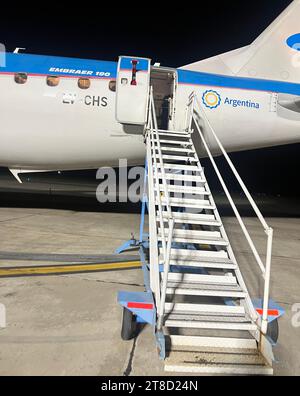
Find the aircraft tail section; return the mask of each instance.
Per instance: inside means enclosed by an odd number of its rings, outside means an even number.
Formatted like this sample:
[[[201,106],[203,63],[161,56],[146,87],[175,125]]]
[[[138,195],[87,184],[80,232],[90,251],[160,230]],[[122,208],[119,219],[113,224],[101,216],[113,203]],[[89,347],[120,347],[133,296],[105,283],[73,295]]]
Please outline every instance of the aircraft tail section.
[[[249,46],[245,47],[202,61],[182,67],[184,69],[245,77],[275,80],[300,83],[300,0],[294,0],[276,20]]]

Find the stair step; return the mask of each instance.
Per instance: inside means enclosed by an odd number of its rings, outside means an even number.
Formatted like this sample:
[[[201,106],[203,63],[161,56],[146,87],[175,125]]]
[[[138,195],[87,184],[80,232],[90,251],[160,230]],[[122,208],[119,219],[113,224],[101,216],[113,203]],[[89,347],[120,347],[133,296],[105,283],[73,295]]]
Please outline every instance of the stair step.
[[[187,205],[191,206],[191,208],[196,208],[200,206],[212,206],[209,200],[201,199],[194,199],[184,198],[170,197],[169,199],[169,203],[175,206],[184,206],[188,207]],[[165,205],[167,201],[164,196],[161,196],[161,200]]]
[[[190,136],[190,133],[189,133],[185,131],[180,131],[168,130],[164,130],[158,129],[159,134],[168,135],[173,135],[177,134],[181,136]]]
[[[177,243],[182,243],[193,244],[209,246],[228,246],[229,242],[224,239],[221,238],[217,239],[198,239],[186,237],[178,236],[179,237],[173,236],[172,238],[172,242]],[[158,240],[160,241],[163,239],[161,235],[158,235]],[[166,240],[168,240],[168,234],[166,234]]]
[[[165,321],[164,326],[168,328],[185,328],[202,329],[221,330],[244,331],[257,331],[257,326],[250,322],[241,323],[235,322],[224,322],[220,321],[216,322],[208,321],[209,322],[182,320],[169,320],[169,319]]]
[[[225,285],[236,285],[237,283],[235,276],[217,275],[204,275],[200,274],[180,273],[173,273],[169,272],[168,277],[168,282],[179,283],[179,284],[190,283],[195,283],[212,284],[217,285],[219,284],[224,286]],[[162,271],[161,275],[162,279],[164,278],[164,274]]]
[[[174,335],[169,335],[170,339],[172,348],[175,346],[203,347],[239,349],[248,349],[257,350],[257,344],[255,339],[241,338],[236,338],[214,337],[189,336]]]
[[[217,231],[210,231],[194,230],[178,229],[174,229],[173,232],[173,236],[176,237],[188,237],[192,239],[206,238],[213,239],[222,239],[221,237],[221,233]],[[169,227],[164,229],[166,235],[168,235],[169,231]],[[158,232],[160,236],[161,234],[161,228],[158,228]]]
[[[164,197],[161,197],[161,204],[165,206],[168,204],[166,203],[169,201],[170,206],[174,207],[187,208],[193,209],[196,210],[213,210],[216,208],[215,206],[210,204],[211,203],[207,200],[193,200],[183,199],[173,198],[169,198],[169,200],[167,201]],[[159,205],[159,201],[157,198],[154,204]]]
[[[167,291],[166,293],[170,295],[201,296],[211,297],[234,298],[244,298],[248,295],[238,287],[234,290],[228,290],[217,288],[212,289],[206,288],[202,286],[196,289],[194,285],[188,284],[183,284],[179,286],[175,283],[170,283],[172,284],[168,284]]]
[[[172,260],[170,261],[170,265],[178,267],[203,268],[219,269],[230,270],[234,270],[238,268],[236,264],[232,263],[231,260],[227,260],[229,261],[225,263],[223,262],[206,262],[205,259],[198,262],[196,261],[188,261]]]
[[[178,148],[163,146],[160,147],[161,151],[170,152],[174,152],[181,153],[179,152],[185,153],[194,154],[194,149],[190,148],[191,149],[185,148]],[[157,148],[156,149],[157,151]]]
[[[179,314],[181,313],[171,313],[167,316],[166,320],[183,321],[194,322],[192,321],[199,322],[217,322],[240,323],[249,323],[249,319],[246,315],[232,314],[220,315],[206,314],[208,313],[197,315],[193,314],[193,315],[185,313]]]
[[[212,214],[203,214],[184,212],[173,212],[172,214],[173,218],[177,220],[179,219],[183,219],[187,221],[197,220],[198,221],[203,221],[201,220],[208,221],[213,221],[215,220],[215,216]],[[167,218],[168,213],[169,212],[165,211],[163,213]]]
[[[176,184],[174,185],[168,184],[168,191],[180,194],[195,195],[204,195],[210,195],[210,193],[205,190],[205,187],[197,187],[186,185],[182,185]],[[158,190],[155,185],[155,191],[164,191],[164,187],[160,184]]]
[[[195,314],[195,315],[204,313],[214,315],[226,315],[230,314],[241,315],[245,315],[245,311],[243,306],[216,305],[210,304],[199,304],[177,303],[165,303],[165,313],[186,313]]]
[[[190,134],[186,133],[177,133],[179,132],[174,133],[170,133],[165,131],[166,132],[159,132],[158,135],[160,136],[177,137],[183,138],[190,139]]]
[[[190,224],[199,225],[222,226],[222,223],[216,220],[215,219],[214,215],[204,214],[191,213],[183,212],[172,212],[172,215],[175,221],[175,223]],[[161,213],[163,214],[163,218],[167,221],[169,218],[169,214],[166,210]],[[157,216],[159,216],[159,212],[157,210]]]
[[[165,361],[165,371],[170,372],[203,374],[254,375],[273,375],[273,368],[266,364],[264,358],[257,352],[253,352],[252,349],[235,351],[228,350],[228,353],[223,347],[222,352],[206,352],[172,351]]]
[[[191,182],[200,183],[205,183],[206,181],[202,178],[199,176],[186,175],[184,174],[165,173],[165,178],[168,180],[175,180]],[[159,178],[162,179],[162,173],[159,172],[158,175]]]
[[[202,245],[213,246],[228,246],[229,242],[226,239],[222,238],[220,232],[208,231],[198,231],[178,229],[173,230],[172,240],[173,242],[198,244]],[[158,240],[162,241],[162,231],[160,227],[158,230]],[[168,240],[169,232],[169,228],[165,228],[164,231],[166,240]]]
[[[228,259],[228,255],[226,251],[222,250],[218,251],[211,251],[195,250],[181,249],[177,249],[173,248],[175,249],[171,249],[170,255],[170,259],[173,260],[195,261],[201,262],[201,259],[206,262],[223,262],[223,259]],[[220,261],[210,261],[214,259],[220,259]]]
[[[190,156],[182,155],[183,156],[175,155],[169,155],[163,154],[162,156],[163,160],[181,161],[188,162],[186,161],[198,163],[198,161],[194,156]],[[156,158],[159,159],[159,155],[156,155]]]
[[[175,223],[179,224],[196,225],[204,225],[208,226],[221,227],[222,225],[222,223],[217,221],[218,220],[196,220],[192,221],[188,220],[185,220],[181,218],[177,218],[174,216]],[[168,220],[168,216],[163,215],[164,222]],[[159,213],[157,213],[157,221],[160,221]]]
[[[222,364],[216,365],[216,364],[208,366],[189,364],[184,363],[175,365],[167,360],[164,368],[166,372],[188,373],[207,374],[205,375],[211,374],[220,375],[222,374],[227,375],[256,376],[273,376],[273,369],[269,366],[265,366],[245,365],[241,366],[236,364],[223,366]]]
[[[193,143],[189,141],[170,140],[164,139],[160,139],[160,144],[164,144],[179,145],[189,146],[193,146]],[[157,141],[158,140],[154,139],[154,142],[157,143]]]
[[[184,171],[199,172],[203,171],[197,166],[190,165],[186,165],[174,164],[164,163],[164,168],[166,169]],[[160,163],[157,167],[160,169],[161,167]]]

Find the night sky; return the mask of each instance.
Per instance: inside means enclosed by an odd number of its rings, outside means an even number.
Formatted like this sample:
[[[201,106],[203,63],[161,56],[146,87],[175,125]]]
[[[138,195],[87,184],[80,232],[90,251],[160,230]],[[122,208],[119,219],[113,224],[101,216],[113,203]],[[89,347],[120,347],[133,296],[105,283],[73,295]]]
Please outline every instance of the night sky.
[[[148,57],[164,66],[177,67],[250,44],[291,2],[291,0],[253,0],[249,2],[229,1],[166,2],[164,7],[161,2],[143,2],[132,1],[118,6],[118,2],[106,2],[102,1],[92,2],[45,2],[33,7],[28,1],[18,5],[13,2],[11,7],[4,10],[1,5],[0,28],[0,41],[6,45],[7,51],[13,51],[15,47],[26,47],[28,53],[43,54],[107,60],[117,60],[119,55],[131,55]],[[246,181],[254,191],[276,194],[300,196],[300,185],[294,181],[298,178],[300,145],[295,145],[234,154],[232,157]],[[147,4],[154,4],[151,11],[146,9]]]
[[[176,67],[250,44],[291,2],[290,0],[277,0],[227,1],[167,2],[163,7],[159,1],[152,2],[152,10],[146,10],[145,6],[151,2],[128,1],[120,6],[111,1],[77,2],[68,0],[68,2],[42,2],[32,7],[28,1],[19,6],[13,1],[11,7],[4,10],[1,4],[0,40],[7,46],[7,51],[12,51],[16,47],[26,47],[29,53],[88,58],[104,60],[116,60],[119,55],[127,55],[144,56],[160,62],[165,66]]]

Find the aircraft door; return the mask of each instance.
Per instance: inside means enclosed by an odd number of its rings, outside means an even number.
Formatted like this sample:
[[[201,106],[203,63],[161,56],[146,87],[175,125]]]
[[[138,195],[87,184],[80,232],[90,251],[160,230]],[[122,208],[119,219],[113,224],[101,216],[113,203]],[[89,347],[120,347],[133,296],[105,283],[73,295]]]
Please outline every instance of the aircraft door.
[[[145,125],[147,121],[147,112],[149,97],[150,83],[151,59],[122,56],[119,57],[116,86],[116,120],[122,124]]]

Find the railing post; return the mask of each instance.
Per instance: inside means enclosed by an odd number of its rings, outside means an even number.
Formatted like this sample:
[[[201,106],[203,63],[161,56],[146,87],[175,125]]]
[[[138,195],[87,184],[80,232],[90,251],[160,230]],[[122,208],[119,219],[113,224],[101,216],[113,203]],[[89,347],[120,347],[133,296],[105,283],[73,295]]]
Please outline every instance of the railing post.
[[[189,98],[186,109],[185,126],[185,128],[186,132],[192,131],[191,130],[192,122],[193,118],[194,106],[196,96],[194,91],[189,96]]]
[[[154,200],[156,195],[157,196],[158,204],[158,209],[160,221],[162,237],[162,246],[164,253],[165,256],[166,252],[166,246],[165,229],[162,211],[162,207],[161,196],[160,190],[158,190],[155,196],[155,191],[154,194]],[[159,187],[158,167],[157,166],[156,151],[153,130],[152,120],[151,119],[151,124],[150,141],[152,144],[152,151],[154,159],[154,166],[155,168],[153,172],[153,176],[155,177],[157,187]]]
[[[273,230],[272,228],[268,228],[267,233],[268,237],[267,250],[266,262],[265,279],[264,293],[263,306],[263,313],[261,330],[263,334],[267,334],[268,324],[268,318],[269,298],[270,286],[271,270],[272,252],[273,234]]]

